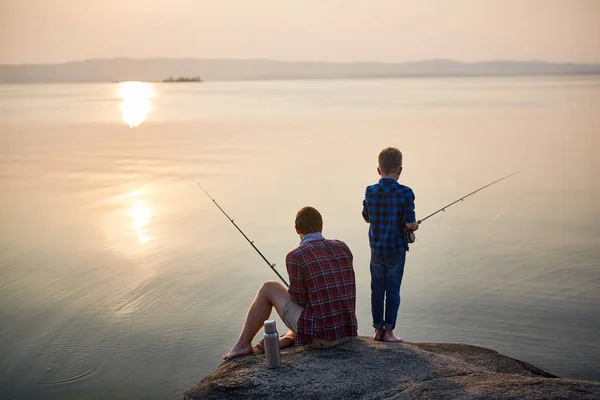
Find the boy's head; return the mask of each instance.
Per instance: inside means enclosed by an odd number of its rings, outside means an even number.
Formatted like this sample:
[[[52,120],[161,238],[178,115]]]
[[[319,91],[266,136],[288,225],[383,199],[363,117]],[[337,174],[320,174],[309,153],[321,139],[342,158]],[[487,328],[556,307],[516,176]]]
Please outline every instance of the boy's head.
[[[392,147],[389,147],[382,149],[378,156],[378,173],[382,176],[387,176],[400,175],[402,168],[402,154],[400,150],[396,148]]]
[[[295,223],[295,227],[298,234],[306,235],[310,233],[318,232],[322,232],[323,221],[320,213],[313,207],[309,206],[306,206],[299,210],[296,216]]]

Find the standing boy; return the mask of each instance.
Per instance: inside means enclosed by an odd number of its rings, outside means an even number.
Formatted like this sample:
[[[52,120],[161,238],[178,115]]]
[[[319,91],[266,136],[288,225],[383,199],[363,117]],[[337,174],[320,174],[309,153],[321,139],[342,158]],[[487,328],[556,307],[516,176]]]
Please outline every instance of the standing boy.
[[[366,222],[370,224],[369,237],[371,252],[370,270],[371,274],[371,303],[374,332],[373,339],[391,342],[402,342],[401,338],[397,337],[394,333],[400,302],[400,288],[404,270],[406,252],[409,248],[406,238],[406,230],[413,231],[418,230],[414,209],[414,194],[411,188],[399,184],[398,180],[402,170],[402,153],[397,148],[389,147],[382,150],[379,154],[377,171],[381,178],[378,183],[367,187],[363,207],[362,215]]]

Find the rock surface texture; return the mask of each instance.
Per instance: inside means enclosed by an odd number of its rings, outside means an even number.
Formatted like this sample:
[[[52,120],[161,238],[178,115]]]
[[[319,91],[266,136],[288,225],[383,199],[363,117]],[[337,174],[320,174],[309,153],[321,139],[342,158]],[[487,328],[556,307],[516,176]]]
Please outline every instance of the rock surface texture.
[[[297,399],[437,399],[600,399],[600,382],[583,381],[558,378],[529,364],[502,355],[493,350],[469,345],[445,343],[390,343],[378,342],[360,336],[349,343],[325,350],[297,347],[282,350],[281,368],[272,370],[266,368],[264,355],[258,353],[223,362],[215,371],[206,377],[196,386],[185,393],[184,399],[256,399],[260,398]]]

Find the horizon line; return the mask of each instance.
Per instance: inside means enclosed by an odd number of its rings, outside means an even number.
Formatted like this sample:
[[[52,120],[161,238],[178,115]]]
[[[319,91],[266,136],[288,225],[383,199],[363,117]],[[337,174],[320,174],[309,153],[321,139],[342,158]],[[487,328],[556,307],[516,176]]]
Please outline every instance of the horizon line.
[[[233,62],[256,61],[282,63],[292,64],[295,63],[320,64],[371,64],[390,65],[407,64],[425,62],[445,62],[468,65],[490,63],[531,63],[561,65],[595,65],[600,66],[600,61],[594,62],[558,61],[552,61],[537,59],[487,59],[475,61],[463,61],[447,58],[432,58],[416,59],[404,61],[379,61],[367,60],[345,61],[305,60],[282,60],[258,57],[254,58],[213,58],[191,57],[162,57],[143,57],[139,58],[133,57],[88,58],[57,62],[6,63],[0,63],[0,66],[20,66],[61,65],[99,61],[115,61],[119,60],[142,61],[165,60],[185,60],[208,61],[228,61]]]

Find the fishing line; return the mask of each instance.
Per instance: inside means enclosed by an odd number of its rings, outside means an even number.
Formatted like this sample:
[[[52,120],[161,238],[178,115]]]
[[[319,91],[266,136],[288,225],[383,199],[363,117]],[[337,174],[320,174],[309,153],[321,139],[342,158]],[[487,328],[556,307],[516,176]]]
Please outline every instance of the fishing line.
[[[237,229],[244,237],[262,258],[285,285],[285,286],[289,288],[289,284],[285,280],[278,272],[275,268],[276,264],[274,263],[270,263],[262,253],[258,249],[254,244],[254,241],[251,241],[246,235],[221,207],[219,205],[214,198],[212,198],[208,192],[198,183],[198,185],[204,192],[213,202],[226,217]]]
[[[499,211],[497,215],[493,218],[492,219],[488,224],[492,224],[494,222],[504,213],[511,207],[517,197],[521,195],[520,194],[519,192],[517,195],[513,197],[505,207]]]
[[[437,232],[439,232],[441,225],[441,224],[443,217],[444,213],[440,214],[440,217],[438,223]]]
[[[519,172],[515,172],[511,174],[496,180],[478,189],[473,191],[462,197],[441,208],[421,219],[417,221],[418,226],[419,225],[426,220],[440,212],[445,212],[446,209],[472,195],[488,187],[493,185],[514,175]],[[405,230],[406,235],[406,239],[408,243],[414,243],[416,237],[414,231]]]

